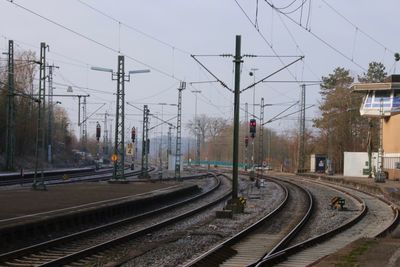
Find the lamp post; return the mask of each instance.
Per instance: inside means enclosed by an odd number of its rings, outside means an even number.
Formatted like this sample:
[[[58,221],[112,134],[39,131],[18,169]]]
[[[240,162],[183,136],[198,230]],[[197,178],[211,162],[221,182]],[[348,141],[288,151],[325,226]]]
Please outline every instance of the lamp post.
[[[124,56],[119,55],[118,58],[118,68],[116,73],[111,69],[104,68],[98,67],[91,67],[92,70],[107,72],[111,73],[112,80],[117,80],[116,107],[115,132],[114,148],[114,152],[112,156],[112,160],[114,164],[113,178],[111,182],[123,183],[127,182],[124,176],[124,165],[125,157],[124,148],[125,118],[125,81],[130,81],[130,75],[132,74],[147,73],[151,71],[147,69],[143,70],[139,70],[129,71],[128,74],[125,74],[124,67]]]

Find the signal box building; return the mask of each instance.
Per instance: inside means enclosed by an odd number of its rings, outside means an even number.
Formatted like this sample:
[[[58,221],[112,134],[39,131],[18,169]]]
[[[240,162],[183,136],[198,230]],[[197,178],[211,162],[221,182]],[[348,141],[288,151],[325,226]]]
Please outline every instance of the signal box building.
[[[380,118],[381,120],[382,163],[383,171],[388,172],[388,178],[394,180],[400,180],[400,75],[391,75],[382,83],[364,83],[354,84],[352,87],[353,91],[364,94],[363,102],[360,108],[360,114],[363,116]]]

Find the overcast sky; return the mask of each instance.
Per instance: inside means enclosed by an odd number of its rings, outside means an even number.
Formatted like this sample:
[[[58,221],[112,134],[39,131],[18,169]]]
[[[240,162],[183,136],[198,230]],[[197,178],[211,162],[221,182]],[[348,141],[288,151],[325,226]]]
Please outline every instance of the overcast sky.
[[[33,50],[39,55],[41,41],[51,46],[47,56],[47,62],[61,67],[54,72],[55,94],[66,94],[67,85],[73,86],[74,94],[90,94],[88,101],[88,115],[106,103],[97,113],[115,113],[115,100],[116,82],[111,80],[111,74],[91,70],[92,65],[116,70],[118,51],[125,56],[125,70],[151,69],[151,73],[131,75],[131,82],[126,83],[126,100],[141,109],[144,103],[177,103],[179,81],[184,80],[189,84],[183,94],[183,124],[194,118],[195,110],[195,90],[199,90],[197,114],[233,119],[233,94],[217,83],[189,83],[216,80],[191,58],[190,54],[203,55],[235,54],[235,35],[242,35],[242,54],[265,56],[296,56],[305,55],[305,59],[294,64],[289,68],[268,79],[272,81],[317,81],[331,73],[337,67],[343,67],[350,70],[353,76],[362,75],[371,61],[383,62],[389,75],[395,71],[394,53],[400,41],[398,14],[400,0],[296,0],[267,1],[245,0],[168,0],[123,0],[108,1],[102,0],[13,0],[14,4],[6,0],[0,0],[0,52],[7,51],[8,39],[14,40],[18,50]],[[265,102],[278,105],[264,108],[266,121],[300,99],[300,83],[263,83],[241,94],[241,103],[249,102],[249,111],[253,113],[253,98],[258,105],[262,96]],[[255,78],[248,73],[254,68],[256,81],[292,62],[297,57],[245,57],[242,67],[241,88],[247,87]],[[232,57],[197,57],[214,74],[232,88],[234,79]],[[75,129],[77,121],[78,100],[73,98],[55,98],[68,112]],[[267,125],[279,132],[296,128],[298,114]],[[176,115],[176,106],[149,105],[151,112],[168,119]],[[127,119],[126,127],[134,126],[141,127],[141,112],[130,106],[126,106]],[[307,86],[306,104],[319,106],[319,86]],[[102,116],[94,115],[88,126],[90,136],[94,134],[95,120],[101,120]],[[307,120],[318,116],[318,108],[309,108],[306,114]],[[260,111],[257,105],[254,110],[258,117]],[[289,112],[295,112],[299,107],[292,107]],[[269,7],[268,2],[275,5],[276,9]],[[153,134],[158,135],[161,129],[156,129]],[[244,111],[240,117],[244,121]],[[155,125],[157,121],[153,119],[151,123]]]

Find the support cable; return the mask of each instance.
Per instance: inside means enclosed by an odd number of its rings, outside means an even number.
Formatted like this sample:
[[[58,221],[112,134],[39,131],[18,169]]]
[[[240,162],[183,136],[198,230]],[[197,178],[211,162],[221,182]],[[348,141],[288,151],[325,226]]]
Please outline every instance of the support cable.
[[[158,68],[144,62],[129,55],[122,53],[116,49],[81,33],[66,26],[62,24],[44,16],[15,2],[15,0],[5,0],[22,9],[51,23],[82,38],[87,40],[115,53],[123,55],[133,61],[137,63],[147,67],[163,75],[171,78],[175,80],[181,80],[179,79],[173,75],[166,72]]]
[[[267,0],[264,0],[269,6],[277,12],[282,14],[285,16],[291,21],[297,25],[301,28],[309,33],[321,42],[334,51],[343,57],[348,60],[361,69],[365,71],[367,71],[368,70],[360,65],[360,64],[353,60],[351,58],[335,47],[327,41],[323,39],[315,33],[308,29],[303,26],[296,21],[292,18],[286,14],[275,8],[274,5]]]

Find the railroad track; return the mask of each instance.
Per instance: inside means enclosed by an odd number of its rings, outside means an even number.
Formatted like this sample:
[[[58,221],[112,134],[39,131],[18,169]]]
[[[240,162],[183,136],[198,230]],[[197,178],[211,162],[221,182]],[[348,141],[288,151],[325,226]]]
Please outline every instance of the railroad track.
[[[309,191],[292,183],[287,182],[275,181],[282,189],[285,193],[278,207],[257,222],[236,235],[210,250],[184,266],[245,266],[250,264],[265,256],[268,252],[277,250],[286,245],[297,233],[308,219],[313,208],[313,198]],[[303,206],[298,204],[303,202]]]
[[[218,189],[221,183],[220,179],[215,174],[214,176],[217,182],[213,188],[206,192],[186,200],[155,210],[136,216],[90,229],[84,231],[29,247],[7,253],[0,256],[0,266],[60,266],[74,262],[78,262],[87,257],[99,257],[103,251],[130,240],[144,235],[190,216],[226,199],[230,194],[230,192],[226,192],[218,199],[201,206],[172,217],[164,219],[157,223],[153,222],[160,219],[160,214],[168,212],[175,208],[180,207],[194,201],[205,197],[212,192]],[[150,221],[143,221],[146,217]],[[130,225],[136,222],[135,227]]]
[[[85,181],[97,181],[108,180],[112,178],[113,168],[104,169],[104,170],[88,172],[85,168],[85,171],[81,173],[77,172],[71,174],[67,174],[68,180],[65,179],[64,174],[52,175],[44,177],[44,181],[46,185],[53,184],[58,184],[73,183]],[[0,180],[0,186],[9,186],[23,184],[29,184],[33,182],[33,178],[13,178],[11,179],[4,179]],[[135,176],[141,173],[141,170],[137,170],[132,172],[126,172],[124,176],[129,177]],[[156,168],[150,168],[148,172],[153,172]],[[130,168],[126,168],[127,171]]]
[[[349,222],[330,231],[269,255],[257,263],[251,266],[306,266],[325,256],[333,253],[350,243],[362,237],[378,237],[383,235],[392,229],[397,223],[399,219],[399,211],[389,202],[363,192],[348,188],[344,189],[338,186],[328,185],[339,190],[344,191],[360,199],[364,204],[364,209],[360,215]],[[325,183],[320,183],[326,186],[329,186]]]

